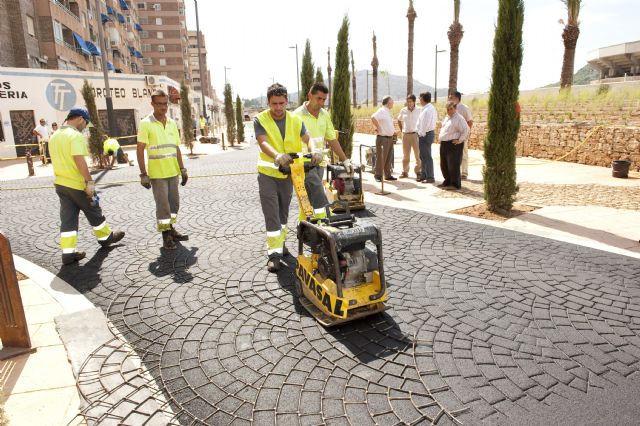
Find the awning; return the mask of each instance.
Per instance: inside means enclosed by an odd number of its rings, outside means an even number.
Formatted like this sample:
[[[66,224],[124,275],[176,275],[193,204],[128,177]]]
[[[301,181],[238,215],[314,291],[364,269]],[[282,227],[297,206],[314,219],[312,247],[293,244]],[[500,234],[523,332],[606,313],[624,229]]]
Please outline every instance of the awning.
[[[125,0],[119,0],[119,3],[122,10],[129,10],[128,4],[127,4]]]
[[[101,54],[100,48],[96,46],[93,42],[89,41],[85,41],[87,48],[91,53],[92,55],[96,56],[100,56]]]
[[[83,38],[79,35],[73,31],[73,35],[75,39],[77,44],[77,48],[84,54],[90,57],[91,53],[87,47],[85,42]]]
[[[118,13],[117,12],[117,17],[119,22],[124,23],[126,22],[125,18],[122,14]]]
[[[135,23],[135,28],[137,31],[141,31],[143,30],[142,26],[138,23]]]
[[[115,69],[112,63],[111,62],[107,62],[107,69],[112,71],[115,70]]]
[[[140,58],[140,59],[144,58],[144,57],[140,51],[136,50],[135,51],[135,57]]]
[[[107,15],[101,13],[101,19],[103,24],[105,24],[107,22],[111,21],[111,18]]]
[[[115,11],[114,10],[111,6],[107,6],[107,13],[110,15],[115,15]]]
[[[135,56],[135,49],[133,47],[129,46],[128,47],[128,48],[130,52],[131,55],[134,56]]]

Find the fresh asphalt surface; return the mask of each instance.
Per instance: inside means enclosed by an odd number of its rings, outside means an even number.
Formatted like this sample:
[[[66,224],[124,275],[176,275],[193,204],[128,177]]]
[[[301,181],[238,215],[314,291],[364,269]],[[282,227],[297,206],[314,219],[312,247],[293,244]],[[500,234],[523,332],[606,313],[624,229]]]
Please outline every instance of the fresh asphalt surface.
[[[192,180],[182,189],[178,229],[191,237],[174,252],[165,252],[155,229],[153,195],[136,183],[137,166],[104,173],[99,188],[102,207],[111,227],[128,233],[120,245],[100,250],[85,219],[81,219],[78,249],[87,251],[87,260],[62,268],[58,244],[58,202],[49,177],[0,183],[0,227],[9,237],[14,252],[62,277],[102,310],[140,356],[162,390],[180,424],[396,424],[637,424],[640,412],[637,396],[640,391],[640,260],[479,224],[396,208],[371,205],[368,215],[383,229],[385,270],[389,288],[389,309],[384,313],[327,331],[301,309],[295,295],[293,257],[286,258],[290,266],[276,275],[265,272],[264,225],[258,200],[255,170],[256,148],[186,160]],[[127,423],[145,402],[128,399],[127,406],[110,401],[103,404],[113,420]],[[297,202],[293,201],[287,246],[294,249]],[[240,172],[248,174],[201,177],[196,176]]]

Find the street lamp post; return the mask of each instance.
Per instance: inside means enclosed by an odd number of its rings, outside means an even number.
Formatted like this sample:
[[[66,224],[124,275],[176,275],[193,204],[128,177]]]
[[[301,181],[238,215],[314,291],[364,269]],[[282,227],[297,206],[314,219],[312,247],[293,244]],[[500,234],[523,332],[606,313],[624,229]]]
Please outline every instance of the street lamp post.
[[[297,80],[297,84],[298,98],[298,102],[299,104],[300,96],[300,75],[299,71],[298,54],[298,47],[296,42],[295,46],[289,46],[290,49],[295,49],[296,55],[296,60]]]
[[[194,0],[195,7],[196,21],[196,29],[197,27],[196,35],[197,41],[198,59],[200,79],[200,84],[202,100],[202,105],[203,115],[206,121],[208,119],[205,98],[205,94],[204,89],[205,85],[204,74],[204,70],[202,62],[201,48],[201,44],[200,37],[201,35],[199,27],[198,8],[197,0]]]
[[[95,14],[98,25],[98,29],[99,43],[101,47],[101,61],[106,95],[105,96],[109,134],[110,137],[115,137],[117,131],[112,99],[109,82],[107,63],[107,46],[103,31],[103,24],[101,18],[99,4],[98,0],[95,0],[94,4],[95,6]]]
[[[434,96],[434,103],[438,102],[437,101],[437,77],[438,65],[437,67],[438,61],[438,54],[441,53],[446,52],[446,50],[438,50],[437,44],[436,43],[435,50],[435,67]]]

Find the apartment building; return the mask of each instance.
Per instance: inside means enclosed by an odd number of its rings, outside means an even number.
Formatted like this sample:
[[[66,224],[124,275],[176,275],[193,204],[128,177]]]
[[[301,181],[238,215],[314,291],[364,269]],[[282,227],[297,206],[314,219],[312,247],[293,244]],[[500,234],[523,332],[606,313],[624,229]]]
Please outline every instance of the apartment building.
[[[143,73],[140,34],[143,30],[139,23],[137,12],[126,0],[0,0],[0,36],[10,45],[0,53],[0,66],[58,69],[65,70],[98,71],[102,69],[101,56],[101,48],[98,37],[98,25],[103,25],[109,70],[121,73]]]
[[[140,34],[144,68],[145,74],[163,75],[179,82],[183,81],[190,86],[192,78],[192,72],[189,60],[188,47],[189,43],[186,26],[185,7],[183,0],[158,0],[146,1],[130,0],[135,3],[135,7],[140,18],[140,23],[144,29]]]
[[[205,39],[202,32],[192,31],[188,31],[189,45],[189,57],[192,73],[192,82],[191,87],[193,91],[203,92],[204,96],[207,96],[215,100],[210,74],[207,64],[207,53]],[[201,83],[200,62],[203,66],[203,71],[202,75],[205,80]],[[199,61],[198,54],[198,37],[200,40],[200,46],[201,56]]]

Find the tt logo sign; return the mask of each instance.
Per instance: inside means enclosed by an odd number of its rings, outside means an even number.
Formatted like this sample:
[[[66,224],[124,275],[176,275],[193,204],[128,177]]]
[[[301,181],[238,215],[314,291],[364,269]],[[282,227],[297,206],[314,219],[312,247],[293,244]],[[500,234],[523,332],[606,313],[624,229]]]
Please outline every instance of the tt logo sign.
[[[51,80],[46,89],[46,95],[48,103],[55,109],[61,111],[66,111],[72,108],[76,102],[76,92],[72,85],[66,81],[61,79]]]

